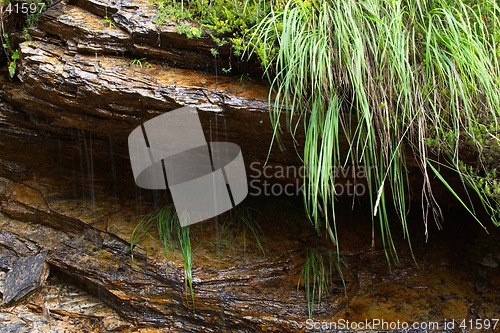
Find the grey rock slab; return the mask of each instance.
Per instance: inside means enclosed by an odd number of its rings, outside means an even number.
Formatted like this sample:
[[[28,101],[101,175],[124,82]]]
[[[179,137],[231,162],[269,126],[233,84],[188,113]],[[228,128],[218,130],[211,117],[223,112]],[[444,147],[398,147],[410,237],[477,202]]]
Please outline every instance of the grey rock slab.
[[[32,291],[40,287],[43,282],[48,278],[49,268],[45,261],[48,251],[44,251],[33,256],[20,257],[15,261],[11,270],[7,273],[4,284],[3,301],[5,303],[16,301],[25,296]]]

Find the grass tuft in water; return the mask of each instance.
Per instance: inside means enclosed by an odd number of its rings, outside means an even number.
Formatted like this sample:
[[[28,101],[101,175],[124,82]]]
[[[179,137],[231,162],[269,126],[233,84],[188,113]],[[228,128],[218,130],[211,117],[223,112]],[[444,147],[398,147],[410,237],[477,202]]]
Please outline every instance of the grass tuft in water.
[[[243,206],[239,206],[231,211],[227,218],[221,226],[219,231],[217,244],[223,245],[228,243],[228,238],[231,236],[235,238],[241,236],[243,239],[243,250],[246,254],[248,242],[248,237],[251,236],[254,240],[258,249],[259,249],[263,256],[266,256],[266,252],[264,244],[266,242],[264,233],[257,221],[255,215],[259,213],[257,210]]]
[[[328,293],[329,286],[331,285],[334,277],[335,271],[337,271],[345,287],[345,282],[342,274],[340,257],[336,254],[331,252],[325,253],[313,248],[308,248],[306,251],[306,257],[301,275],[298,281],[297,289],[299,289],[303,282],[305,290],[305,295],[307,302],[308,314],[311,319],[315,306],[320,306],[322,297]]]

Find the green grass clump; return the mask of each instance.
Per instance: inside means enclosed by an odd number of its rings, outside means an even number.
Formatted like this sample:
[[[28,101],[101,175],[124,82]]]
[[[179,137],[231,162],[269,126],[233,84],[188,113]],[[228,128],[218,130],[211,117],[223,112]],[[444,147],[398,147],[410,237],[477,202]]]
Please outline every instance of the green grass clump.
[[[144,216],[134,229],[132,233],[130,243],[130,248],[133,259],[133,249],[145,236],[153,238],[151,234],[153,228],[158,222],[158,211],[154,211]]]
[[[164,255],[167,259],[168,254],[172,252],[174,248],[174,244],[172,236],[175,234],[175,230],[179,229],[178,220],[175,212],[172,208],[167,206],[163,209],[159,210],[154,216],[157,221],[157,225],[160,241],[164,249]]]
[[[253,237],[258,247],[265,257],[266,253],[264,247],[260,239],[264,239],[264,234],[262,230],[256,220],[253,212],[249,208],[243,207],[245,208],[240,208],[237,212],[235,220],[237,224],[241,224],[242,231],[243,235],[244,251],[246,252],[247,244],[247,234],[250,233]]]
[[[395,207],[402,232],[411,247],[407,221],[409,190],[407,160],[415,160],[422,173],[422,211],[427,234],[428,219],[432,216],[440,228],[443,214],[433,193],[433,179],[440,180],[479,222],[478,213],[472,198],[474,192],[496,226],[500,225],[500,203],[498,169],[500,154],[500,8],[496,0],[428,0],[406,1],[283,0],[270,2],[255,0],[208,0],[174,1],[156,0],[161,23],[169,19],[194,21],[205,33],[211,34],[219,46],[230,41],[237,52],[247,49],[247,55],[257,54],[271,83],[270,102],[272,106],[270,114],[274,130],[273,143],[281,144],[282,136],[280,122],[284,117],[287,122],[286,130],[295,138],[302,130],[306,140],[300,149],[307,172],[304,195],[306,209],[315,227],[326,230],[332,242],[338,245],[335,216],[335,187],[337,183],[334,168],[347,167],[364,171],[373,215],[372,228],[379,227],[388,261],[398,262],[389,209]],[[445,170],[452,170],[462,182],[458,185],[449,179]]]
[[[317,249],[309,248],[306,251],[306,256],[303,269],[300,278],[299,277],[297,288],[304,284],[305,294],[307,302],[308,312],[309,317],[312,317],[315,305],[319,306],[324,295],[328,294],[328,289],[332,282],[336,271],[338,272],[342,281],[345,284],[340,265],[341,263],[339,256],[333,253],[323,253]]]
[[[261,228],[257,222],[255,216],[257,212],[247,207],[237,207],[232,215],[232,217],[229,221],[230,228],[231,228],[242,234],[243,240],[243,244],[244,252],[246,252],[247,246],[247,235],[250,234],[254,239],[258,248],[265,257],[266,253],[263,243],[265,240],[264,234]]]
[[[243,244],[243,253],[246,254],[248,245],[249,237],[252,237],[258,250],[262,253],[263,256],[266,256],[265,242],[266,242],[264,233],[257,221],[255,215],[259,213],[257,210],[244,206],[238,206],[229,213],[222,221],[222,223],[216,221],[217,225],[216,230],[217,234],[216,245],[218,248],[222,248],[235,245],[234,244],[237,240],[241,239]]]
[[[483,189],[496,183],[491,181],[492,165],[498,166],[498,159],[488,166],[486,159],[497,155],[500,138],[500,84],[499,47],[500,9],[495,0],[466,1],[432,0],[379,2],[375,0],[357,1],[332,0],[326,1],[289,0],[282,10],[274,10],[255,27],[250,50],[259,56],[272,84],[270,102],[273,106],[271,116],[276,141],[280,143],[280,119],[286,118],[289,132],[295,137],[303,127],[305,136],[303,155],[308,177],[305,181],[305,204],[316,229],[326,229],[332,241],[338,245],[334,210],[336,180],[332,170],[339,165],[365,169],[372,211],[381,231],[383,244],[388,259],[398,260],[391,229],[389,207],[396,208],[404,237],[410,239],[406,220],[409,194],[406,160],[413,157],[422,172],[424,221],[426,226],[430,210],[439,226],[442,212],[433,195],[431,179],[440,174],[440,167],[431,161],[431,156],[458,173],[466,190],[472,188],[480,197],[496,225],[500,225],[498,218],[498,197],[486,195]],[[460,188],[448,186],[449,190],[458,198]],[[471,199],[462,201],[474,215]],[[462,166],[474,166],[475,173]],[[349,146],[340,148],[343,141]],[[487,147],[497,147],[488,152]]]
[[[176,247],[180,249],[183,257],[186,288],[191,296],[192,301],[194,306],[193,274],[192,276],[192,251],[190,239],[190,233],[189,226],[181,227],[178,217],[173,207],[167,206],[159,210],[152,212],[146,215],[135,228],[130,241],[132,257],[133,259],[133,248],[146,236],[153,238],[152,233],[156,225],[156,227],[160,241],[163,247],[163,253],[166,260],[169,254],[173,252]]]
[[[192,264],[192,251],[190,239],[190,231],[189,226],[184,226],[186,227],[181,227],[177,228],[178,240],[180,249],[182,253],[184,260],[184,270],[185,274],[186,290],[189,290],[189,293],[191,296],[193,307],[194,309],[194,292],[193,287]]]

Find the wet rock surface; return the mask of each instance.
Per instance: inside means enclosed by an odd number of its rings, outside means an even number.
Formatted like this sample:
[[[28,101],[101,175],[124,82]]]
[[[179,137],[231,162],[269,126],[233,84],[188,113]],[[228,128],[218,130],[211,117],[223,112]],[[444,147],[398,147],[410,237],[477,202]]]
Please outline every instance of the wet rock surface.
[[[55,35],[60,36],[64,41],[73,39],[88,43],[87,35],[99,35],[92,32],[87,33],[84,39],[78,37],[92,21],[91,14],[98,18],[101,27],[108,27],[111,36],[119,36],[121,44],[116,50],[108,49],[114,53],[126,51],[138,58],[159,59],[167,62],[175,67],[197,69],[212,73],[221,72],[222,68],[231,68],[237,72],[261,74],[254,58],[249,61],[242,61],[237,57],[232,55],[232,51],[228,46],[218,47],[207,32],[200,38],[188,38],[183,34],[178,34],[178,25],[172,22],[166,22],[162,25],[156,25],[157,14],[155,8],[146,0],[105,1],[101,0],[70,0],[69,5],[80,8],[86,11],[80,15],[86,18],[79,25],[63,19],[66,12],[66,7],[55,7],[50,16],[57,21],[51,25],[57,28],[51,30]],[[92,49],[83,48],[80,50],[93,52],[102,50],[102,42],[95,43]],[[111,25],[101,21],[106,16],[113,22]],[[217,49],[219,55],[216,59],[212,54],[211,49]],[[110,37],[106,32],[102,34],[103,41]]]
[[[43,252],[33,256],[16,258],[11,268],[7,274],[3,286],[3,303],[7,304],[20,299],[39,287],[47,279],[49,272],[49,268],[45,261],[48,252]]]
[[[55,332],[121,332],[130,327],[130,323],[122,320],[117,313],[108,307],[99,299],[57,277],[51,277],[37,293],[27,298],[22,305],[17,304],[10,307],[4,307],[0,309],[0,316],[2,323],[2,332],[29,332],[33,331],[50,333]]]
[[[290,272],[298,270],[285,248],[275,249],[274,255],[270,259],[263,258],[253,261],[251,251],[246,258],[225,260],[224,267],[217,263],[217,259],[206,253],[198,253],[206,258],[203,263],[194,267],[195,287],[194,309],[186,295],[182,266],[178,258],[165,263],[159,256],[162,249],[153,243],[155,253],[145,254],[144,250],[138,248],[133,251],[134,260],[131,256],[130,244],[115,234],[99,230],[95,222],[81,221],[86,226],[79,235],[73,235],[71,226],[64,232],[65,219],[59,220],[60,226],[59,231],[32,222],[28,223],[2,217],[2,232],[8,236],[0,238],[0,245],[17,253],[50,250],[46,260],[59,276],[68,278],[98,296],[125,320],[133,325],[168,327],[188,332],[209,331],[218,329],[248,331],[266,331],[270,330],[293,331],[302,316],[303,310],[303,297],[291,281]],[[64,216],[52,209],[48,214],[55,214],[55,218]],[[34,200],[32,216],[36,216],[36,200]],[[122,224],[120,213],[115,213],[116,217]],[[25,197],[23,203],[29,206]],[[201,259],[195,255],[195,262]],[[62,208],[60,199],[58,208]],[[29,218],[28,212],[23,218]]]
[[[262,214],[258,221],[264,232],[266,256],[262,255],[254,239],[247,238],[244,251],[241,234],[221,236],[214,228],[225,226],[222,221],[210,221],[192,226],[194,293],[194,309],[184,281],[182,255],[175,251],[166,261],[156,236],[146,239],[131,251],[128,240],[141,215],[139,211],[148,212],[154,209],[146,197],[140,203],[124,199],[114,199],[106,192],[96,188],[96,200],[60,195],[63,191],[46,177],[36,181],[28,180],[16,186],[29,188],[39,194],[16,198],[32,209],[20,220],[1,214],[0,269],[8,271],[17,257],[48,251],[47,261],[51,267],[51,275],[46,283],[26,300],[22,300],[19,308],[1,307],[0,313],[13,330],[22,327],[48,327],[70,332],[78,327],[92,327],[99,332],[114,331],[133,332],[132,327],[154,327],[174,332],[207,332],[211,331],[250,332],[272,331],[289,332],[320,332],[324,330],[306,327],[307,313],[303,285],[297,286],[305,255],[304,249],[310,247],[325,247],[328,243],[321,244],[299,209],[287,202],[250,202],[245,204],[257,207]],[[341,213],[340,219],[350,226],[350,231],[342,230],[342,256],[348,265],[344,270],[346,290],[338,276],[319,307],[314,307],[313,322],[330,323],[340,320],[361,321],[372,318],[381,318],[387,321],[436,322],[497,318],[500,313],[498,270],[475,263],[475,259],[498,250],[481,240],[480,228],[471,228],[465,235],[479,237],[468,241],[463,232],[461,238],[433,236],[428,244],[413,244],[420,269],[413,262],[409,253],[400,253],[400,264],[389,269],[378,239],[374,250],[363,240],[370,235],[364,224],[368,216]],[[56,229],[36,219],[40,201],[39,196],[43,197],[60,226]],[[66,229],[66,220],[62,216],[80,221],[81,231],[76,233],[71,225]],[[78,301],[68,301],[67,290],[78,287]],[[465,245],[458,252],[453,246],[457,240]]]
[[[63,1],[51,7],[42,15],[38,27],[29,29],[32,39],[19,44],[20,57],[17,67],[17,80],[11,81],[4,72],[0,80],[0,132],[19,141],[31,136],[56,137],[64,141],[79,141],[81,135],[98,142],[113,141],[115,165],[125,167],[118,171],[129,172],[128,163],[127,138],[131,130],[153,117],[182,106],[195,106],[198,110],[207,141],[231,141],[241,146],[247,160],[265,162],[272,132],[267,115],[268,84],[257,77],[246,83],[238,74],[232,77],[216,75],[223,60],[215,60],[210,51],[214,46],[211,38],[189,39],[178,33],[174,24],[158,27],[152,23],[156,10],[146,1],[77,1],[69,3]],[[288,153],[277,150],[270,160],[275,163],[285,161],[301,163],[292,144],[287,144]],[[15,161],[0,162],[0,168],[13,173],[22,171],[13,169]],[[228,53],[221,49],[220,59],[229,59]],[[103,22],[105,16],[113,20],[113,26]],[[94,151],[97,156],[101,153],[97,142]],[[234,69],[242,73],[237,67],[238,61],[233,60]],[[250,68],[258,68],[255,64],[243,63]],[[209,69],[205,73],[192,70]],[[104,157],[96,156],[96,161],[102,161]],[[168,56],[169,52],[175,54],[174,58]]]

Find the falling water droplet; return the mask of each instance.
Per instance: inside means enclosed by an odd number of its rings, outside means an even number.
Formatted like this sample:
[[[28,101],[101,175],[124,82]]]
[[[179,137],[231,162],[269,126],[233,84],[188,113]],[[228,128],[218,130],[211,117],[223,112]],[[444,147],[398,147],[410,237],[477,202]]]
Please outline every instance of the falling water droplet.
[[[62,175],[62,156],[63,158],[62,149],[62,143],[60,139],[58,137],[57,141],[58,153],[57,173],[58,175]],[[59,186],[58,190],[61,194],[64,190],[63,185],[63,182],[60,182],[58,188]]]
[[[108,135],[109,148],[110,160],[111,173],[112,179],[111,178],[112,183],[112,187],[113,195],[114,198],[118,198],[118,189],[117,187],[118,183],[116,169],[114,152],[113,139],[111,135]]]
[[[96,208],[95,185],[94,171],[93,152],[93,144],[92,135],[93,134],[89,133],[89,141],[87,154],[88,158],[87,159],[89,175],[88,180],[89,178],[89,190],[91,203],[92,215],[92,216],[95,220],[96,214]]]
[[[85,168],[84,147],[84,142],[83,131],[80,129],[77,130],[78,140],[79,151],[80,171],[80,186],[81,196],[78,196],[82,199],[84,199],[85,195],[85,180],[87,172]]]

